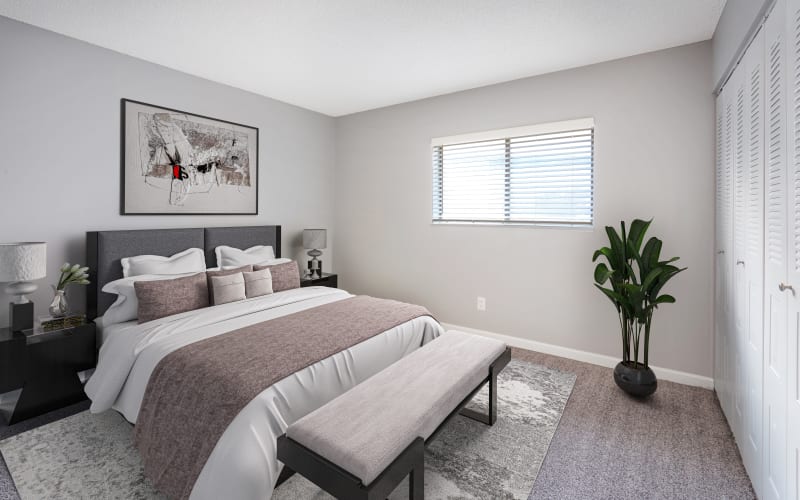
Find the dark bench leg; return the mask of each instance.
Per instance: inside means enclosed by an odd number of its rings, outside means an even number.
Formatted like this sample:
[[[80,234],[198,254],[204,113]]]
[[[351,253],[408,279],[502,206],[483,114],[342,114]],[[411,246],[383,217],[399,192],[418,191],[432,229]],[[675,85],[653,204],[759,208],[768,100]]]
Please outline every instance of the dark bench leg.
[[[468,408],[461,409],[460,414],[490,426],[494,425],[497,419],[497,377],[500,371],[507,365],[510,360],[510,349],[507,349],[490,368],[489,376],[487,381],[489,388],[489,406],[487,415]]]
[[[409,500],[424,500],[424,463],[418,463],[410,473],[409,476]]]
[[[288,467],[284,465],[279,474],[279,477],[276,483],[275,488],[281,485],[295,474],[295,471]]]

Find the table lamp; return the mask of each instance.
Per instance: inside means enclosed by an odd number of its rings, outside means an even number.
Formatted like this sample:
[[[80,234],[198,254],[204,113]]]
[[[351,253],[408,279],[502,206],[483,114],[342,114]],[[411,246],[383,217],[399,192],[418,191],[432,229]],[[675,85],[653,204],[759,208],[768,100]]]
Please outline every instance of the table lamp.
[[[36,284],[30,281],[46,278],[46,244],[42,242],[23,242],[21,243],[0,243],[0,281],[9,283],[5,288],[5,293],[16,298],[10,305],[9,310],[10,327],[12,331],[16,332],[33,328],[34,304],[27,299],[26,295],[33,293],[37,288]]]
[[[303,234],[303,248],[310,250],[306,253],[313,258],[308,263],[308,274],[312,278],[316,271],[318,277],[322,277],[321,261],[317,258],[322,255],[321,249],[326,249],[326,229],[304,229]]]

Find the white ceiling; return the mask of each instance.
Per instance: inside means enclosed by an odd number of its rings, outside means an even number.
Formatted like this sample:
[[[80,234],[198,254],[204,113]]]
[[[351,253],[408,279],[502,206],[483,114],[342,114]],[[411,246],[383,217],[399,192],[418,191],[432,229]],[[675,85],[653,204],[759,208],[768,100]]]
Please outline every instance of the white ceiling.
[[[333,116],[338,116],[380,107],[686,44],[711,38],[726,0],[107,0],[0,0],[0,14],[136,57]]]

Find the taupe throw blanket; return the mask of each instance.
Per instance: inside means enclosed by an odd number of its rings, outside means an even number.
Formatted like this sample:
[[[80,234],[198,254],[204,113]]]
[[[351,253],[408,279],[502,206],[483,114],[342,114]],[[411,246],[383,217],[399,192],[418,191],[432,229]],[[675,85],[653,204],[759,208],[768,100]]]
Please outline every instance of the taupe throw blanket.
[[[146,474],[159,490],[174,498],[188,498],[203,467],[222,434],[239,412],[260,393],[276,382],[319,361],[412,319],[430,314],[424,307],[365,296],[358,296],[320,306],[243,328],[185,346],[165,356],[155,368],[148,382],[135,429],[135,443],[141,454]]]

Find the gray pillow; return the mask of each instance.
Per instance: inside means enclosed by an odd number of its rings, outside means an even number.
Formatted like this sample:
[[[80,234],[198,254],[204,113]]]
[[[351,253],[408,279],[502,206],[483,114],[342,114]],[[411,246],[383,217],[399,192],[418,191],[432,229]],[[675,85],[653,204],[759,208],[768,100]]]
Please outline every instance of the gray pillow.
[[[213,305],[218,305],[243,300],[246,298],[244,277],[242,272],[211,277],[213,301]]]
[[[134,287],[138,302],[138,322],[141,323],[184,312],[207,307],[209,306],[207,280],[205,272],[189,276],[169,280],[147,281],[138,281],[134,283]]]
[[[269,269],[264,269],[262,270],[242,273],[244,278],[245,286],[245,293],[248,298],[256,297],[273,293],[271,273]]]
[[[253,265],[246,265],[240,267],[229,269],[213,271],[207,271],[206,274],[208,279],[209,301],[211,305],[215,304],[213,297],[214,297],[214,292],[212,280],[213,276],[224,276],[238,273],[243,272],[249,272],[253,271]]]
[[[298,266],[296,261],[273,265],[264,266],[254,265],[254,271],[269,269],[272,277],[272,286],[273,292],[277,292],[296,288],[300,288],[300,276]]]

